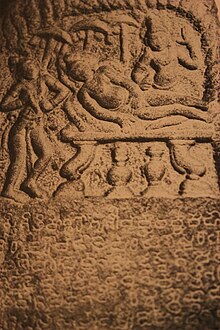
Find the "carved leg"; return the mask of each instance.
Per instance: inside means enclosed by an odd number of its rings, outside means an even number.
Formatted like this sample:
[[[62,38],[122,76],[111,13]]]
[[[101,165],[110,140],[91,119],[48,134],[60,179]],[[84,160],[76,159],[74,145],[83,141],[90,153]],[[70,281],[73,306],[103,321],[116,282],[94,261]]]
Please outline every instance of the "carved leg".
[[[213,195],[213,193],[209,184],[200,179],[206,174],[206,168],[201,159],[203,155],[199,158],[194,156],[192,148],[195,144],[195,141],[181,140],[174,140],[170,142],[170,147],[171,163],[175,170],[181,174],[185,175],[185,179],[180,185],[179,194],[183,195],[187,197],[205,197]]]
[[[79,198],[84,196],[84,191],[85,187],[83,182],[81,178],[82,173],[86,170],[94,159],[96,146],[97,142],[83,142],[83,144],[76,144],[77,149],[77,153],[68,161],[63,165],[60,171],[61,176],[67,179],[67,182],[62,183],[57,189],[53,196],[73,198]]]
[[[127,167],[126,168],[126,164],[129,158],[128,154],[128,150],[127,146],[123,143],[115,143],[114,149],[112,155],[113,160],[114,164],[112,168],[109,171],[107,177],[108,183],[114,187],[107,192],[107,196],[110,198],[120,198],[118,199],[124,198],[128,198],[132,196],[133,196],[133,194],[129,187],[127,187],[127,185],[131,179],[132,175],[132,174],[131,170]]]
[[[32,197],[44,198],[48,198],[48,192],[43,189],[38,182],[38,179],[48,165],[53,155],[52,150],[52,146],[50,141],[43,127],[42,123],[38,125],[37,124],[36,128],[30,130],[30,132],[27,136],[27,144],[28,150],[27,148],[29,158],[28,171],[29,172],[27,178],[22,185],[22,189]],[[32,167],[31,154],[31,147],[32,147],[37,157],[37,160]],[[30,137],[30,142],[29,140]]]
[[[20,189],[22,178],[21,178],[23,170],[25,166],[26,151],[26,139],[25,141],[26,131],[25,126],[22,122],[19,126],[19,124],[14,125],[9,135],[9,142],[10,164],[7,173],[6,178],[1,196],[15,200],[13,201],[24,203],[29,201],[29,196],[24,193]]]
[[[161,186],[161,182],[164,176],[165,172],[165,166],[162,158],[164,153],[163,146],[159,143],[155,143],[146,150],[146,154],[150,156],[150,160],[149,163],[144,166],[144,171],[148,182],[148,186],[146,190],[141,194],[146,195],[148,196],[146,197],[163,197],[167,193],[166,192]]]

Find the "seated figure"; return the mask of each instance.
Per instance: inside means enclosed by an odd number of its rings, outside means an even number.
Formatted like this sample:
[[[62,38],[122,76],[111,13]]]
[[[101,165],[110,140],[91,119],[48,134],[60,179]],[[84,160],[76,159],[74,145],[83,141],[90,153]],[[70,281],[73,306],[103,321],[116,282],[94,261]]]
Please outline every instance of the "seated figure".
[[[178,69],[179,65],[189,70],[197,70],[199,63],[197,45],[190,38],[190,31],[188,26],[181,27],[181,36],[176,40],[172,37],[171,30],[171,23],[168,17],[158,13],[150,13],[146,19],[146,25],[147,29],[144,41],[144,47],[141,55],[132,72],[132,79],[140,86],[142,90],[146,90],[152,87],[162,90],[167,90],[173,87],[178,81],[179,70]]]

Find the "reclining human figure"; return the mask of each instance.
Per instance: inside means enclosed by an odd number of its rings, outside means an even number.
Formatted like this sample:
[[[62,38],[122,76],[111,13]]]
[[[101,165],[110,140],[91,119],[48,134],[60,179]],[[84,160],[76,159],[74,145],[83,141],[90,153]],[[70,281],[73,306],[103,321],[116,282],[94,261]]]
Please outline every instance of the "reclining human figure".
[[[133,122],[135,117],[144,120],[154,120],[171,116],[179,116],[191,119],[195,119],[205,121],[209,121],[209,116],[207,113],[207,104],[199,99],[189,96],[174,93],[170,91],[156,90],[152,89],[148,91],[142,91],[138,85],[133,81],[125,76],[121,67],[115,63],[107,62],[99,65],[97,60],[92,62],[87,59],[85,55],[80,59],[71,55],[68,60],[68,79],[84,83],[77,93],[77,97],[82,107],[94,117],[99,120],[115,123],[122,128],[125,127],[127,122],[133,118]]]

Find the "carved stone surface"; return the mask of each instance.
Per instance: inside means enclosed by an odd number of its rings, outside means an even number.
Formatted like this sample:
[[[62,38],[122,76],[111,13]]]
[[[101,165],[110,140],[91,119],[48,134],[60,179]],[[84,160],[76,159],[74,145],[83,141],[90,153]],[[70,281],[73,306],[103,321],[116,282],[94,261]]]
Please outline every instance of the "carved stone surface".
[[[219,284],[219,245],[220,120],[218,97],[219,42],[219,25],[215,0],[10,0],[0,16],[0,270],[0,330],[34,329],[149,330],[160,329],[220,329]]]
[[[70,195],[75,198],[86,196],[107,196],[111,183],[106,175],[112,162],[110,154],[116,141],[118,148],[130,149],[131,171],[136,171],[136,176],[128,174],[130,184],[139,185],[139,191],[130,192],[130,197],[141,195],[142,186],[138,177],[143,177],[140,167],[145,160],[145,148],[155,150],[155,143],[164,143],[164,168],[171,178],[172,189],[176,185],[174,195],[195,196],[216,196],[218,192],[216,172],[211,144],[215,145],[217,141],[215,128],[219,121],[217,110],[217,76],[218,46],[216,41],[217,25],[214,19],[215,6],[210,2],[198,5],[193,1],[114,1],[102,2],[33,0],[12,2],[2,19],[1,64],[2,68],[1,101],[2,121],[2,166],[4,170],[2,178],[2,195],[18,202],[28,202],[35,198],[45,199]],[[116,163],[112,170],[119,173],[119,167]],[[104,187],[95,187],[101,179]],[[116,197],[129,197],[119,192]],[[173,197],[165,190],[160,193]],[[144,168],[145,175],[151,177],[146,173],[148,166]],[[152,165],[155,158],[152,150]],[[174,166],[171,170],[168,163]],[[137,155],[136,146],[140,151]]]
[[[2,217],[0,225],[0,265],[1,269],[0,284],[0,329],[56,329],[138,330],[170,329],[177,330],[217,330],[220,326],[220,294],[219,290],[220,272],[220,201],[209,199],[193,199],[174,200],[171,204],[169,199],[157,199],[99,200],[95,199],[70,202],[61,206],[55,204],[48,206],[43,203],[23,206],[16,206],[12,203],[1,202]]]

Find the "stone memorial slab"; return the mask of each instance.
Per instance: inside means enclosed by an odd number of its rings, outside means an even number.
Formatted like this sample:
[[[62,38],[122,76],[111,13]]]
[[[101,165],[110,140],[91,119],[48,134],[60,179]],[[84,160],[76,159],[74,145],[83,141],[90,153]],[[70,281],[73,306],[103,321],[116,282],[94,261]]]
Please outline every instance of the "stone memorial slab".
[[[211,0],[12,0],[2,4],[0,16],[0,265],[0,330],[214,330],[220,329],[220,122],[219,91],[219,23],[216,3]]]

